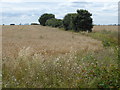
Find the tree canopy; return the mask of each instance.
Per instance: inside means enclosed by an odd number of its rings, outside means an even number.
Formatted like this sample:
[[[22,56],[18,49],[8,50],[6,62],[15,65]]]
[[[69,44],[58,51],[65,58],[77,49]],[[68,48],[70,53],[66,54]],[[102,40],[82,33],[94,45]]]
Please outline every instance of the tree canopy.
[[[65,15],[65,16],[63,20],[63,25],[66,31],[67,30],[73,30],[74,28],[73,20],[74,20],[77,14],[76,13],[73,13],[69,14]]]
[[[64,18],[63,21],[63,23],[65,30],[73,30],[77,32],[82,31],[87,31],[91,32],[92,30],[93,25],[92,22],[93,22],[91,16],[93,15],[91,13],[86,10],[81,9],[76,11],[78,12],[76,13],[67,14]]]
[[[50,14],[46,13],[42,15],[41,16],[38,20],[39,21],[41,25],[45,26],[45,24],[48,19],[55,18],[55,15],[54,14]]]
[[[86,10],[77,10],[77,15],[74,20],[73,23],[76,28],[75,27],[75,31],[78,31],[76,32],[81,31],[87,31],[91,32],[93,27],[92,21],[93,23],[91,16],[93,15]]]
[[[48,20],[47,20],[45,24],[47,26],[58,27],[62,27],[62,20],[60,19],[53,18]]]
[[[93,21],[91,17],[93,15],[87,10],[79,9],[78,8],[77,13],[70,13],[66,15],[65,16],[63,19],[64,20],[58,19],[56,19],[54,14],[50,14],[46,13],[42,15],[41,16],[38,20],[39,21],[41,25],[45,26],[48,25],[46,26],[59,27],[64,27],[65,30],[74,30],[76,32],[82,31],[86,31],[91,32],[93,27]]]

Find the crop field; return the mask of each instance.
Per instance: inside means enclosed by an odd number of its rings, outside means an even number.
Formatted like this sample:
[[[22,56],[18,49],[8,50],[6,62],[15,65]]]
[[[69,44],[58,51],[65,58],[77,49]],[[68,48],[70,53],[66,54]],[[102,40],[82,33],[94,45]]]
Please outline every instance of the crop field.
[[[61,29],[57,28],[53,28],[44,26],[36,25],[16,25],[12,26],[6,25],[2,27],[2,87],[5,88],[119,88],[119,76],[120,72],[118,68],[118,50],[119,52],[118,43],[118,32],[117,30],[118,26],[94,26],[93,31],[94,32],[89,33],[81,32],[77,33],[70,31],[65,31]]]

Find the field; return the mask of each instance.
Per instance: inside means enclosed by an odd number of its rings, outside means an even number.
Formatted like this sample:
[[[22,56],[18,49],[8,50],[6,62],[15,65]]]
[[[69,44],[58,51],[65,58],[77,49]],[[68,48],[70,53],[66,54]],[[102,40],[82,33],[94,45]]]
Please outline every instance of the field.
[[[104,30],[111,31],[115,32],[113,31],[118,31],[118,26],[108,25],[96,25],[98,26],[94,26],[93,31],[99,31]]]
[[[119,88],[119,75],[120,73],[118,69],[118,36],[117,26],[95,26],[92,33],[87,33],[83,32],[77,33],[70,31],[71,32],[60,29],[35,25],[20,25],[10,26],[4,25],[6,26],[2,26],[2,64],[3,69],[2,72],[3,88],[21,88],[25,87],[34,88],[86,88]]]
[[[24,49],[32,50],[28,53],[25,54],[29,54],[40,53],[46,54],[44,53],[52,55],[55,54],[63,54],[68,53],[72,50],[75,51],[79,49],[84,49],[93,50],[98,50],[102,48],[102,45],[100,41],[96,40],[93,39],[82,35],[81,36],[76,33],[61,31],[54,28],[45,27],[39,26],[4,26],[3,29],[3,57],[5,53],[8,57],[14,57],[14,58],[18,57],[18,53]]]

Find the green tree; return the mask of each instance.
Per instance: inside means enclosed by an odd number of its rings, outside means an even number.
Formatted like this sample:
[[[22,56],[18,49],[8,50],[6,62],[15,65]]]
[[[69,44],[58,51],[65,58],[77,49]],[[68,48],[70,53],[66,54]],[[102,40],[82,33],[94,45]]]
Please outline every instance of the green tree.
[[[63,25],[66,31],[67,30],[73,30],[75,28],[73,22],[73,21],[77,15],[76,13],[72,13],[65,15],[65,16],[63,20]]]
[[[77,10],[77,15],[73,21],[73,22],[75,29],[76,32],[83,31],[87,31],[91,32],[93,27],[92,21],[93,23],[92,17],[91,19],[92,14],[86,10],[84,10],[80,9],[82,10]]]
[[[53,18],[48,20],[47,20],[45,24],[47,26],[58,27],[62,27],[62,20],[60,19]]]
[[[38,20],[39,21],[41,25],[45,26],[45,24],[48,19],[55,18],[55,15],[46,13],[42,15],[41,16]]]

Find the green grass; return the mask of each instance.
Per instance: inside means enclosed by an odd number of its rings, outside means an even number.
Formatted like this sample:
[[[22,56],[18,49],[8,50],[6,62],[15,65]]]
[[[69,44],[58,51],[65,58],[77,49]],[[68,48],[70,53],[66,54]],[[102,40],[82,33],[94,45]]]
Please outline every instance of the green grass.
[[[95,39],[102,41],[102,42],[105,48],[106,47],[112,47],[110,46],[114,47],[118,45],[118,32],[109,31],[105,30],[102,30],[98,32],[86,33],[81,33],[84,35],[89,36]]]
[[[25,87],[34,88],[120,88],[119,81],[120,81],[119,77],[120,73],[118,66],[118,52],[119,50],[117,44],[117,40],[116,33],[104,31],[100,31],[102,32],[88,33],[83,35],[85,35],[102,41],[105,48],[103,50],[92,52],[81,51],[77,52],[67,53],[64,55],[53,56],[46,60],[37,57],[41,55],[37,55],[29,56],[30,57],[25,56],[19,57],[13,60],[14,59],[6,58],[4,59],[3,68],[3,87],[6,88],[27,88]]]

